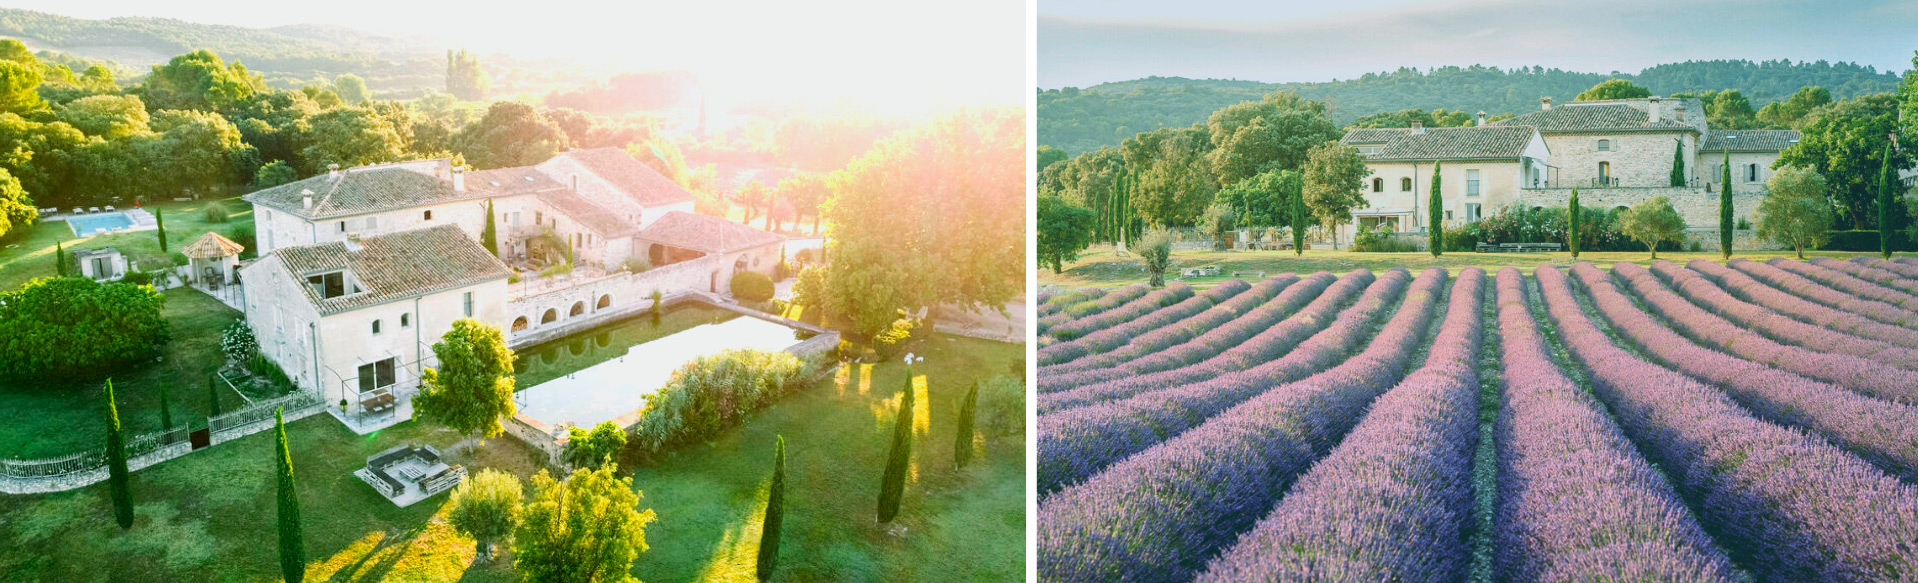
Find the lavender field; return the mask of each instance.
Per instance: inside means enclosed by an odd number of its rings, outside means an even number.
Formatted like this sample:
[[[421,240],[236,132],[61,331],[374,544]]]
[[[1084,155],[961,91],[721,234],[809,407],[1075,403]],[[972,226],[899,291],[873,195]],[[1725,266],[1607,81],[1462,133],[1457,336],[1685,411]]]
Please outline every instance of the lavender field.
[[[1542,265],[1531,271],[1444,270],[1293,274],[1200,288],[1178,284],[1053,293],[1040,298],[1037,563],[1041,582],[1397,581],[1402,582],[1918,582],[1918,258],[1764,261]]]

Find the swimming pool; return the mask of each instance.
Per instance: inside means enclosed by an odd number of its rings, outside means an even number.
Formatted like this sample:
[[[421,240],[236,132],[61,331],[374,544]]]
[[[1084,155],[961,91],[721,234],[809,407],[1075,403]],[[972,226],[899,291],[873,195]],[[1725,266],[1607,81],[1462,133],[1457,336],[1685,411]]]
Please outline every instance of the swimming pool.
[[[624,415],[645,406],[645,396],[657,391],[681,365],[696,358],[739,347],[773,351],[785,349],[799,342],[793,328],[752,317],[739,316],[719,322],[697,325],[663,337],[621,347],[609,340],[615,335],[602,331],[588,331],[534,348],[521,354],[519,378],[550,377],[555,371],[541,369],[566,366],[570,358],[607,358],[597,363],[520,390],[514,396],[520,412],[554,427],[567,422],[586,428]],[[647,318],[641,316],[613,326],[646,326]]]
[[[86,237],[120,228],[131,227],[134,222],[124,211],[71,217],[66,220],[76,237]]]

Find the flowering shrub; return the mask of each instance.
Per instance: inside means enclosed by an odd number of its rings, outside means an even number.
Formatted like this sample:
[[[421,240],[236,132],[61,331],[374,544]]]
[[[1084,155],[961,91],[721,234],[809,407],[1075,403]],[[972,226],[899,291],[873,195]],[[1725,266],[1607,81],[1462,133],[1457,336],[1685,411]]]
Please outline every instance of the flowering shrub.
[[[1461,235],[1474,241],[1494,244],[1507,243],[1566,243],[1568,211],[1563,207],[1532,209],[1514,205],[1507,205],[1460,230]],[[1645,251],[1644,245],[1630,239],[1619,230],[1616,212],[1593,208],[1581,208],[1580,251]],[[1472,250],[1469,246],[1454,250]],[[1448,239],[1454,235],[1448,232]]]
[[[1141,333],[1136,331],[1125,336],[1123,346],[1091,354],[1062,363],[1040,367],[1041,376],[1054,377],[1070,372],[1109,367],[1189,340],[1202,333],[1227,324],[1267,301],[1298,280],[1296,275],[1282,274],[1248,287],[1245,291],[1185,319]],[[1044,362],[1044,349],[1040,355]]]
[[[1368,328],[1335,330],[1371,341],[1364,351],[1336,367],[1295,382],[1255,383],[1257,396],[1231,407],[1196,412],[1201,417],[1219,413],[1198,427],[1128,458],[1079,484],[1061,490],[1039,503],[1037,555],[1039,578],[1049,581],[1133,580],[1144,581],[1186,581],[1197,574],[1206,559],[1231,543],[1274,503],[1284,486],[1339,440],[1376,396],[1397,384],[1437,310],[1437,296],[1446,275],[1434,267],[1420,276],[1413,287],[1426,293],[1408,294],[1404,304],[1374,338]],[[1483,272],[1467,268],[1453,288],[1452,310],[1439,334],[1458,341],[1457,327],[1477,325]],[[1294,354],[1310,352],[1304,345]],[[1442,360],[1443,347],[1433,354]],[[1330,360],[1343,359],[1343,350]],[[1195,396],[1191,403],[1208,402]]]
[[[258,344],[253,332],[244,320],[236,320],[224,329],[221,340],[221,350],[229,361],[238,362],[244,362],[258,350]]]
[[[1543,265],[1534,270],[1553,320],[1575,360],[1590,374],[1593,387],[1629,436],[1668,472],[1725,544],[1745,566],[1767,581],[1879,581],[1885,573],[1918,573],[1918,558],[1911,553],[1907,533],[1918,532],[1918,488],[1903,484],[1863,460],[1816,437],[1777,426],[1753,417],[1719,390],[1639,359],[1618,347],[1591,323],[1573,296],[1567,277],[1553,266]],[[1599,278],[1592,287],[1611,285]]]
[[[1192,297],[1194,293],[1189,285],[1175,282],[1160,289],[1153,291],[1117,307],[1094,314],[1085,316],[1051,327],[1048,334],[1057,340],[1067,341],[1120,324]]]
[[[1230,280],[1170,306],[1156,310],[1082,337],[1044,347],[1038,351],[1039,362],[1043,365],[1059,364],[1081,358],[1097,352],[1104,352],[1123,346],[1141,334],[1199,314],[1210,308],[1247,290],[1251,286],[1240,280]]]

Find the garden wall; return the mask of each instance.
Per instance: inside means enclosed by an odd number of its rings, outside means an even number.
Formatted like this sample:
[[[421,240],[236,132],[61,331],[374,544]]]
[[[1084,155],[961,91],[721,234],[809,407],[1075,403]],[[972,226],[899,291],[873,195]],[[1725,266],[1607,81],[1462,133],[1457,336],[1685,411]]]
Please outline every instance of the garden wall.
[[[0,494],[22,494],[56,492],[76,489],[104,481],[109,477],[106,456],[103,448],[58,457],[29,460],[0,460]],[[264,401],[208,419],[209,447],[273,428],[275,410],[284,407],[284,420],[291,422],[325,410],[325,401],[313,393],[301,392]],[[129,470],[135,471],[197,451],[193,449],[187,427],[182,426],[171,430],[134,435],[127,440]]]

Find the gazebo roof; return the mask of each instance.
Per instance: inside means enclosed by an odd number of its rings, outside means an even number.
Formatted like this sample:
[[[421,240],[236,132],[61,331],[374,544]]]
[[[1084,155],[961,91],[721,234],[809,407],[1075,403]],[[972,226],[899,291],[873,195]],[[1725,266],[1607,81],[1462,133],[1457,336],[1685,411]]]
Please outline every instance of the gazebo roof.
[[[209,259],[237,255],[244,250],[243,246],[214,232],[208,232],[200,238],[186,247],[182,251],[189,259]]]

